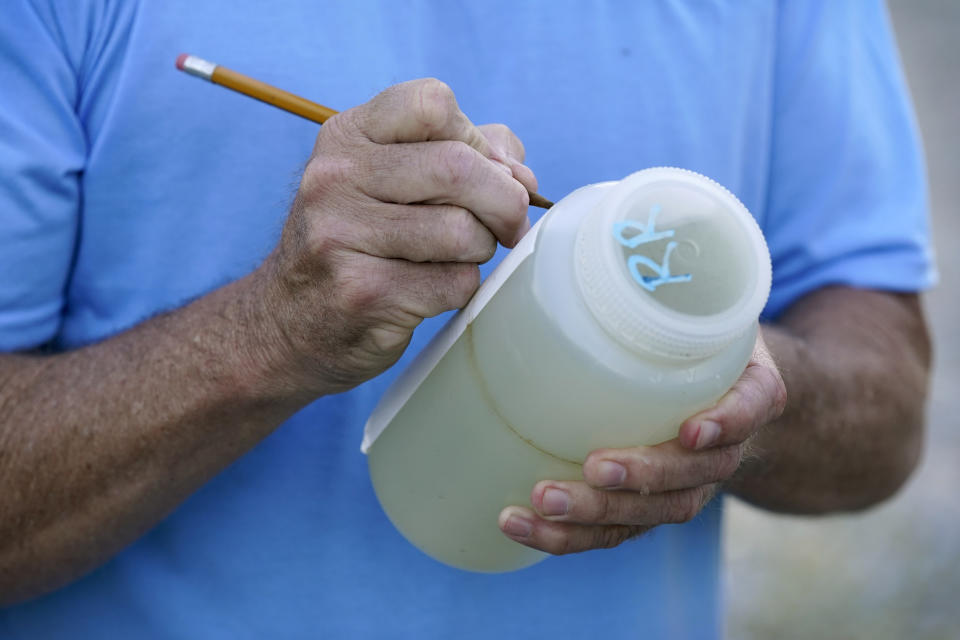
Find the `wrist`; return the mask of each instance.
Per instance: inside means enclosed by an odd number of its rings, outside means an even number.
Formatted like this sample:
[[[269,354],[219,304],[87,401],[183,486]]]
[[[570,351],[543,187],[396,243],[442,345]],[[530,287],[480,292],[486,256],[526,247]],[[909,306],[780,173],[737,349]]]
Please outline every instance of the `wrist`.
[[[237,309],[234,315],[236,343],[233,352],[233,370],[231,374],[242,393],[249,397],[258,397],[270,402],[305,404],[332,391],[316,375],[312,375],[309,359],[296,345],[288,327],[291,304],[280,283],[274,276],[274,267],[270,259],[260,268],[229,286]]]

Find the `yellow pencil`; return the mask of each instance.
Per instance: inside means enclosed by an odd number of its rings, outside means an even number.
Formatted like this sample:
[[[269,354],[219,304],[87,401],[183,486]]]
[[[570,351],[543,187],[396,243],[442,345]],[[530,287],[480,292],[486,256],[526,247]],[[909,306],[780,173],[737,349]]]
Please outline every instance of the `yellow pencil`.
[[[233,90],[309,120],[321,124],[338,112],[334,110],[222,66],[188,54],[180,54],[176,61],[176,66],[179,70]],[[530,205],[546,209],[552,207],[553,203],[537,193],[530,193]]]

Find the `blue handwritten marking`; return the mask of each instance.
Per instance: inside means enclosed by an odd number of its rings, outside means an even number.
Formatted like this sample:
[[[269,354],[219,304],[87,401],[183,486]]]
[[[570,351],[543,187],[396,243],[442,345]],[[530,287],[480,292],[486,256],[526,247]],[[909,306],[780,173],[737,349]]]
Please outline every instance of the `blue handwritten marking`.
[[[627,220],[614,223],[613,231],[615,237],[620,244],[632,249],[637,247],[643,244],[666,238],[673,237],[675,230],[668,230],[659,232],[655,231],[655,224],[656,218],[661,210],[660,205],[654,204],[650,209],[647,223],[645,224],[635,221]],[[639,230],[639,233],[627,238],[623,235],[626,230],[631,228]]]
[[[658,264],[646,256],[632,255],[628,257],[628,268],[635,281],[646,290],[653,292],[660,285],[670,283],[688,282],[692,280],[692,274],[670,275],[669,262],[670,255],[677,245],[676,241],[672,241],[667,244],[662,264]],[[674,236],[675,230],[655,231],[655,219],[661,210],[660,204],[653,204],[650,209],[647,224],[629,220],[614,223],[613,232],[615,238],[620,244],[634,250],[641,245]],[[643,276],[638,269],[640,265],[645,266],[658,275],[655,276]],[[628,238],[624,236],[624,232],[629,229],[635,229],[640,231]]]
[[[655,291],[658,286],[669,283],[688,282],[692,280],[692,274],[670,275],[669,262],[670,255],[677,245],[676,241],[671,241],[667,245],[662,265],[657,264],[646,256],[636,255],[629,256],[628,267],[635,281],[650,292]],[[643,265],[657,273],[657,277],[643,276],[639,271],[638,265]]]

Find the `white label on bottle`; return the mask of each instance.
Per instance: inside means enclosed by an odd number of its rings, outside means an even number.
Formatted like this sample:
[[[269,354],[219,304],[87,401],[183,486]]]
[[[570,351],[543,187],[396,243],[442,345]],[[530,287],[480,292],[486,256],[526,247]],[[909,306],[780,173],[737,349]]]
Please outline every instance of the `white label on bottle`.
[[[375,441],[430,373],[439,361],[454,344],[508,278],[534,250],[537,237],[543,221],[547,217],[546,213],[530,230],[485,280],[465,307],[456,313],[386,391],[365,425],[361,451],[366,454]]]

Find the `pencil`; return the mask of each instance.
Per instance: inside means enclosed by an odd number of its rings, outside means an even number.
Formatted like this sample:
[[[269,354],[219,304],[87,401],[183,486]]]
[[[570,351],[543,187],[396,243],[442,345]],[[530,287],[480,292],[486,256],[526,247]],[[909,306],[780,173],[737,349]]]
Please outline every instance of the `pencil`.
[[[188,54],[180,54],[176,61],[177,69],[227,88],[317,123],[321,124],[339,112],[225,67]],[[537,193],[530,192],[530,205],[546,209],[552,208],[553,203]]]

